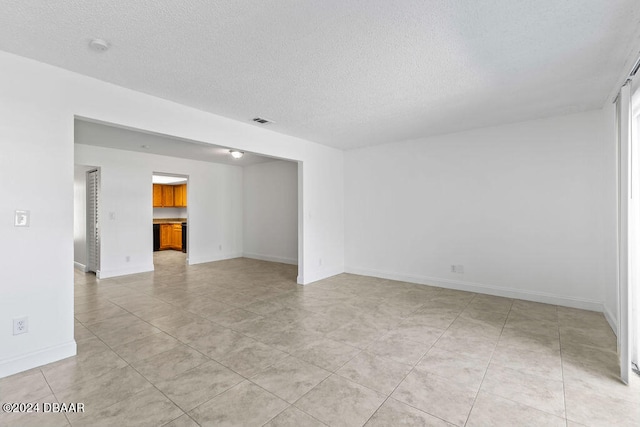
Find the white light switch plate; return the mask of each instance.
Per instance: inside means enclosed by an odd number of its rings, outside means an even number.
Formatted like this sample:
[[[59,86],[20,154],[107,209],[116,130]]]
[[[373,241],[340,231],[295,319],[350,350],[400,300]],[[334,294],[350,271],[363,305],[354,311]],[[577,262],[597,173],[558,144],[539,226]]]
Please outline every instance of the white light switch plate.
[[[16,210],[15,213],[14,225],[17,227],[29,227],[30,223],[30,211],[28,210]]]

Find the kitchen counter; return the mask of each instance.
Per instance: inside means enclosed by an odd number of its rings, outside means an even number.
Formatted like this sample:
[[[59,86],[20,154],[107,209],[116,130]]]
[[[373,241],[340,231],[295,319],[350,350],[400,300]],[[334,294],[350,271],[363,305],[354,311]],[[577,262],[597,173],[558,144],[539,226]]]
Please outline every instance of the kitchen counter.
[[[186,218],[154,218],[153,220],[153,224],[180,224],[184,222],[188,222]]]

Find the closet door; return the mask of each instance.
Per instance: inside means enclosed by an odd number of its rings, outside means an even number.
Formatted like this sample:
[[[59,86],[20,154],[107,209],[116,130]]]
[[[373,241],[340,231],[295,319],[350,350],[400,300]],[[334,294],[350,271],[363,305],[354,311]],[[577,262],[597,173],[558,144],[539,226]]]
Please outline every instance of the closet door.
[[[86,235],[87,241],[87,270],[95,273],[99,272],[100,250],[99,214],[99,170],[87,171],[87,231]]]

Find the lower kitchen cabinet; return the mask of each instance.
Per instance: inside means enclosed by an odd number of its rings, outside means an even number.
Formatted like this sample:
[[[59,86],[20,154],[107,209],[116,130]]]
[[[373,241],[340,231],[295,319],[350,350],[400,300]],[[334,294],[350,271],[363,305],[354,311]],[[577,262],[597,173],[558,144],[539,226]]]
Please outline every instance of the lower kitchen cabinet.
[[[160,224],[160,250],[170,249],[173,241],[172,233],[173,234],[173,224]]]
[[[162,250],[170,249],[182,251],[182,224],[160,224],[160,244],[159,249]]]
[[[182,249],[182,225],[180,224],[172,224],[172,237],[171,248],[177,250],[181,251]]]

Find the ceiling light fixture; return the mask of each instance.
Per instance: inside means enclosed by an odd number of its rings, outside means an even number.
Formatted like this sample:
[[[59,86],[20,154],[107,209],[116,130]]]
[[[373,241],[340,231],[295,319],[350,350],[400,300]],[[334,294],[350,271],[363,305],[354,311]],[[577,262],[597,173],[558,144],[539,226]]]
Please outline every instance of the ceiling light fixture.
[[[261,117],[256,117],[251,120],[253,121],[260,124],[265,124],[263,125],[274,123],[272,120]]]
[[[104,52],[108,50],[109,46],[108,42],[102,39],[101,39],[95,38],[97,39],[92,39],[89,43],[90,48],[95,51],[98,52]]]
[[[229,151],[231,155],[234,159],[239,159],[244,156],[244,152],[237,150],[229,150]]]

